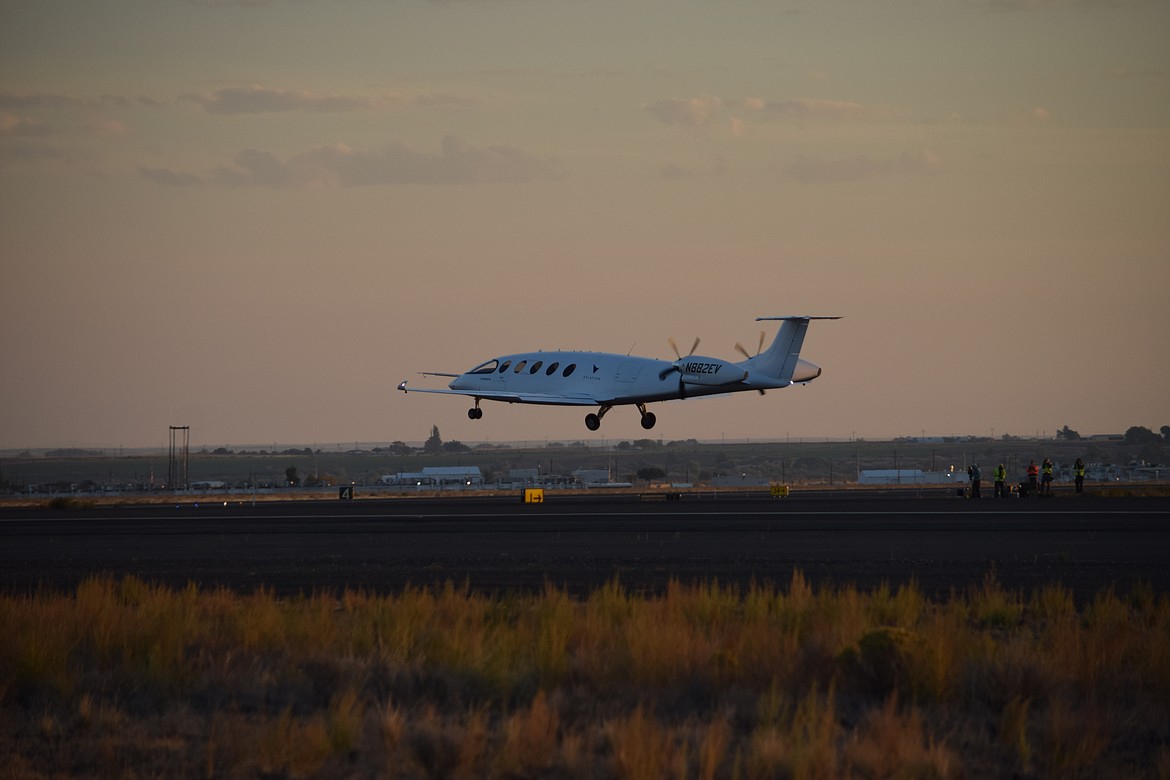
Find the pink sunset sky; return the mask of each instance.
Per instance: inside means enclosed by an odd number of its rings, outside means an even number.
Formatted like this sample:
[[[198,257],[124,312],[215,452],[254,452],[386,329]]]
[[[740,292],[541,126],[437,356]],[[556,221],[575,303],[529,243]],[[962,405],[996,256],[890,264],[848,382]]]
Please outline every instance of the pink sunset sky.
[[[191,425],[191,445],[420,441],[438,424],[444,438],[468,442],[644,438],[636,412],[615,408],[597,434],[585,430],[582,409],[485,404],[483,420],[468,420],[464,399],[396,392],[419,371],[461,371],[497,354],[538,349],[586,349],[672,358],[667,339],[703,339],[702,353],[735,359],[734,342],[756,345],[761,315],[845,315],[810,327],[803,355],[825,371],[807,387],[657,405],[654,437],[712,439],[1044,434],[1068,425],[1086,435],[1170,424],[1170,4],[1161,0],[819,0],[716,3],[687,0],[63,0],[53,3],[0,0],[0,448],[164,445],[169,425]]]

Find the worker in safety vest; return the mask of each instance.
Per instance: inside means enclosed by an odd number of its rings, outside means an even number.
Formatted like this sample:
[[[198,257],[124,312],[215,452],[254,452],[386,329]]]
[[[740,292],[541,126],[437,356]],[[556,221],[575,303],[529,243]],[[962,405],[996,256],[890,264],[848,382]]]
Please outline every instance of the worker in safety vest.
[[[993,471],[994,483],[994,497],[1005,497],[1008,495],[1005,484],[1007,471],[1003,463],[999,463]]]
[[[1041,487],[1041,494],[1044,495],[1052,496],[1053,464],[1051,460],[1046,457],[1042,464]]]
[[[1039,469],[1034,460],[1030,460],[1027,470],[1028,488],[1029,494],[1034,494],[1038,492],[1038,484]]]
[[[1075,462],[1074,467],[1075,487],[1076,493],[1081,493],[1083,490],[1083,486],[1085,471],[1085,466],[1081,458],[1078,457]]]

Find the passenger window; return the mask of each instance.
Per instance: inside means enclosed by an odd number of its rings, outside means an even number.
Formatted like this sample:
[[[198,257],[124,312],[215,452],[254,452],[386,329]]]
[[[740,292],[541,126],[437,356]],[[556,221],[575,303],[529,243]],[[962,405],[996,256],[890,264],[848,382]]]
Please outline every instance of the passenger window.
[[[514,369],[513,368],[514,373],[520,373],[525,366],[527,362],[526,360],[520,360],[516,365]]]
[[[552,362],[548,367],[545,374],[550,376],[555,373],[559,366],[559,362]]]
[[[499,373],[505,372],[511,364],[511,361],[505,361],[498,369]]]
[[[563,370],[563,376],[567,378],[575,371],[576,365],[574,364],[570,364]]]
[[[542,361],[537,360],[531,367],[530,370],[530,374],[536,374],[542,366]]]

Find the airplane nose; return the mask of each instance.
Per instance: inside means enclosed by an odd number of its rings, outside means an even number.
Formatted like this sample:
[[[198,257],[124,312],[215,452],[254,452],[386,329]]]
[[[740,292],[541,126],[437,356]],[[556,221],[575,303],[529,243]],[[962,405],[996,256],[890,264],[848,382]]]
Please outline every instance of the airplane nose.
[[[793,383],[801,383],[811,381],[820,376],[822,369],[818,366],[802,359],[798,359],[797,365],[793,374],[792,379]]]

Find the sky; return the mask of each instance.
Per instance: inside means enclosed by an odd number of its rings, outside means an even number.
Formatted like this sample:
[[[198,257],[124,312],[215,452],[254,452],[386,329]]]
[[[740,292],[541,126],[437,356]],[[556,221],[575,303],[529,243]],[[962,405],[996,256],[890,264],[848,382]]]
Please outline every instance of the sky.
[[[0,448],[166,446],[170,425],[189,425],[192,447],[423,441],[437,424],[443,439],[468,442],[611,441],[647,437],[633,408],[615,408],[595,434],[584,429],[582,408],[486,404],[482,420],[468,420],[466,398],[396,392],[398,382],[427,383],[418,371],[462,371],[499,354],[540,349],[587,349],[673,359],[668,338],[726,359],[759,340],[758,315],[843,315],[841,320],[811,323],[802,356],[825,369],[816,382],[779,391],[657,404],[654,438],[743,440],[966,435],[1049,435],[1066,425],[1086,435],[1170,424],[1170,3],[1166,0],[410,0],[0,0]]]

